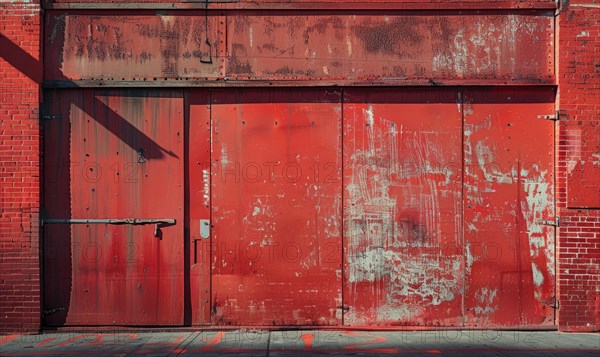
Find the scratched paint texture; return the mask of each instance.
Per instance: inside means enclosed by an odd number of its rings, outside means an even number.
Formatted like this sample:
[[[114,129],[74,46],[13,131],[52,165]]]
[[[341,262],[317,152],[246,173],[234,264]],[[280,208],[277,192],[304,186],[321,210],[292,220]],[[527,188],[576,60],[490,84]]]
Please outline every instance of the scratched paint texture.
[[[463,15],[443,12],[391,15],[358,13],[350,15],[328,16],[318,12],[295,13],[292,17],[280,12],[267,12],[256,14],[240,14],[228,20],[228,63],[227,72],[231,78],[305,79],[310,78],[391,79],[437,78],[452,79],[503,79],[516,78],[539,82],[553,78],[552,18],[550,13],[503,14],[482,12],[468,12]]]
[[[97,90],[73,90],[47,93],[46,98],[50,111],[62,116],[45,122],[45,187],[46,217],[66,219],[71,218],[174,218],[178,224],[159,229],[159,238],[154,235],[154,225],[135,226],[131,225],[80,224],[76,225],[56,224],[46,225],[44,231],[44,310],[55,310],[45,318],[45,323],[51,325],[179,325],[183,323],[183,209],[183,97],[181,91],[136,89],[121,91]]]
[[[143,82],[159,80],[197,79],[242,80],[306,80],[313,79],[376,80],[516,80],[532,83],[552,83],[554,78],[553,13],[543,10],[522,10],[518,12],[469,10],[461,13],[445,11],[409,12],[396,12],[392,15],[375,12],[356,11],[331,16],[317,11],[230,11],[225,13],[214,11],[163,12],[159,15],[141,11],[133,11],[126,15],[116,15],[106,11],[84,12],[70,12],[51,10],[46,12],[45,47],[45,80],[133,80]]]
[[[429,325],[460,326],[462,322],[462,302],[464,265],[461,238],[461,148],[462,117],[459,91],[455,89],[435,90],[381,89],[355,89],[344,92],[344,168],[345,200],[344,204],[345,274],[346,280],[344,299],[350,309],[343,318],[346,325]]]
[[[555,213],[554,196],[554,122],[537,118],[538,113],[553,113],[554,88],[509,88],[502,89],[490,89],[466,90],[464,96],[464,232],[465,256],[465,321],[467,326],[541,326],[554,324],[555,270],[555,228],[542,222],[554,220]]]

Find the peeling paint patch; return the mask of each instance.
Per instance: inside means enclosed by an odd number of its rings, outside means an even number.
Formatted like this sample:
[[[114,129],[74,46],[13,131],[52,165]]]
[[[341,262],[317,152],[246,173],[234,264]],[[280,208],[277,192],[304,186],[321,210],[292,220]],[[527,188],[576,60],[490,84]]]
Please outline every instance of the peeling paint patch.
[[[544,250],[547,246],[547,242],[548,236],[544,227],[540,222],[543,220],[550,210],[549,206],[553,203],[549,198],[549,193],[552,189],[551,185],[545,181],[546,171],[540,173],[540,178],[539,182],[528,182],[524,183],[524,189],[526,193],[525,200],[521,202],[521,210],[525,219],[531,252],[531,257],[536,257],[543,253],[549,253],[539,251]]]
[[[538,268],[534,262],[532,262],[532,271],[534,284],[538,287],[541,287],[544,281],[544,277],[543,274]]]
[[[497,310],[497,306],[494,306],[498,291],[497,289],[492,289],[486,287],[479,289],[475,296],[479,304],[473,308],[477,315],[489,315],[493,313]]]
[[[465,270],[466,268],[466,273],[469,274],[471,273],[471,269],[474,262],[475,261],[471,251],[471,246],[470,242],[466,242],[465,247],[465,251],[466,265]]]
[[[444,145],[461,146],[459,122],[460,115],[454,112],[456,93],[440,111],[450,109],[450,117],[439,117],[421,113],[422,105],[390,106],[373,103],[349,104],[343,113],[349,120],[345,137],[351,139],[343,144],[348,148],[345,164],[346,187],[345,206],[347,249],[347,278],[351,308],[347,316],[348,320],[358,324],[375,323],[419,323],[430,310],[441,311],[436,318],[452,320],[460,315],[460,297],[462,293],[462,247],[454,246],[460,233],[460,203],[460,181],[455,170],[440,163],[452,162],[456,150],[443,150]],[[355,305],[364,305],[363,298],[371,305],[357,310]],[[456,223],[457,227],[452,227],[443,220],[450,217],[450,223]],[[436,127],[428,126],[435,122]]]
[[[483,141],[478,141],[475,145],[475,152],[479,167],[486,181],[490,183],[509,184],[513,182],[510,174],[502,172],[500,168],[496,162],[493,153],[496,150],[493,150],[487,145]]]
[[[554,238],[555,228],[544,223],[554,219],[554,126],[550,123],[528,120],[539,112],[553,111],[554,105],[554,93],[550,90],[534,88],[522,91],[497,89],[489,90],[475,89],[465,90],[464,151],[464,191],[466,290],[465,297],[466,323],[475,326],[505,324],[552,324],[554,311],[543,306],[543,301],[549,301],[554,293],[555,247]],[[524,31],[537,31],[534,26],[528,27],[515,21],[515,34],[520,37]]]

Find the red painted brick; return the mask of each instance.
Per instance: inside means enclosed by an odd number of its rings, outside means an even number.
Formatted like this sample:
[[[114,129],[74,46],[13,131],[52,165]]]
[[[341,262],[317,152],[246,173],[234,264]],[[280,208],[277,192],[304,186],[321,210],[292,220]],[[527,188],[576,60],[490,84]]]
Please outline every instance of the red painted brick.
[[[38,113],[40,90],[40,86],[19,71],[17,64],[7,62],[3,52],[0,58],[0,102],[2,106],[0,113],[0,178],[2,182],[0,189],[0,333],[17,331],[24,332],[37,331],[40,327],[40,313],[39,244],[38,224],[40,182],[39,175],[33,176],[24,168],[30,163],[39,167],[39,137]],[[0,40],[7,40],[17,44],[33,58],[40,59],[40,7],[38,3],[24,0],[8,2],[2,0],[0,6]]]

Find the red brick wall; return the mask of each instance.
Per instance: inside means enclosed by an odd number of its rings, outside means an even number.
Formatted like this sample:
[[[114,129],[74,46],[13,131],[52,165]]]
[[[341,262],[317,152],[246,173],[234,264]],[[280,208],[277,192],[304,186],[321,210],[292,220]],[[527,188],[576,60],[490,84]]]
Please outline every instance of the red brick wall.
[[[0,0],[0,267],[0,333],[12,331],[37,331],[40,326],[40,276],[39,253],[39,222],[40,184],[39,175],[40,153],[39,107],[40,55],[40,8],[37,1],[17,0]]]
[[[558,233],[558,298],[560,302],[558,321],[560,329],[567,331],[591,331],[600,329],[600,105],[600,0],[572,0],[563,2],[563,10],[559,17],[559,66],[558,71],[559,93],[558,106],[565,114],[559,123],[557,185],[558,213],[561,218],[561,226]]]

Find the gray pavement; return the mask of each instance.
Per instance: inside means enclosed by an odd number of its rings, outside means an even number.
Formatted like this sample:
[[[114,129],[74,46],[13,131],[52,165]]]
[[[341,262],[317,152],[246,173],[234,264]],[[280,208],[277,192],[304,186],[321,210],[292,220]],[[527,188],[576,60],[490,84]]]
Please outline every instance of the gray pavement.
[[[414,356],[461,355],[480,356],[600,356],[600,334],[528,331],[490,331],[472,330],[450,331],[305,331],[267,331],[249,330],[227,331],[186,331],[154,332],[141,330],[128,332],[82,333],[67,332],[55,333],[46,332],[38,335],[16,335],[0,336],[0,356],[66,356],[83,354],[89,356],[167,356],[190,355],[215,356],[294,356],[317,355],[383,356],[407,355]]]

